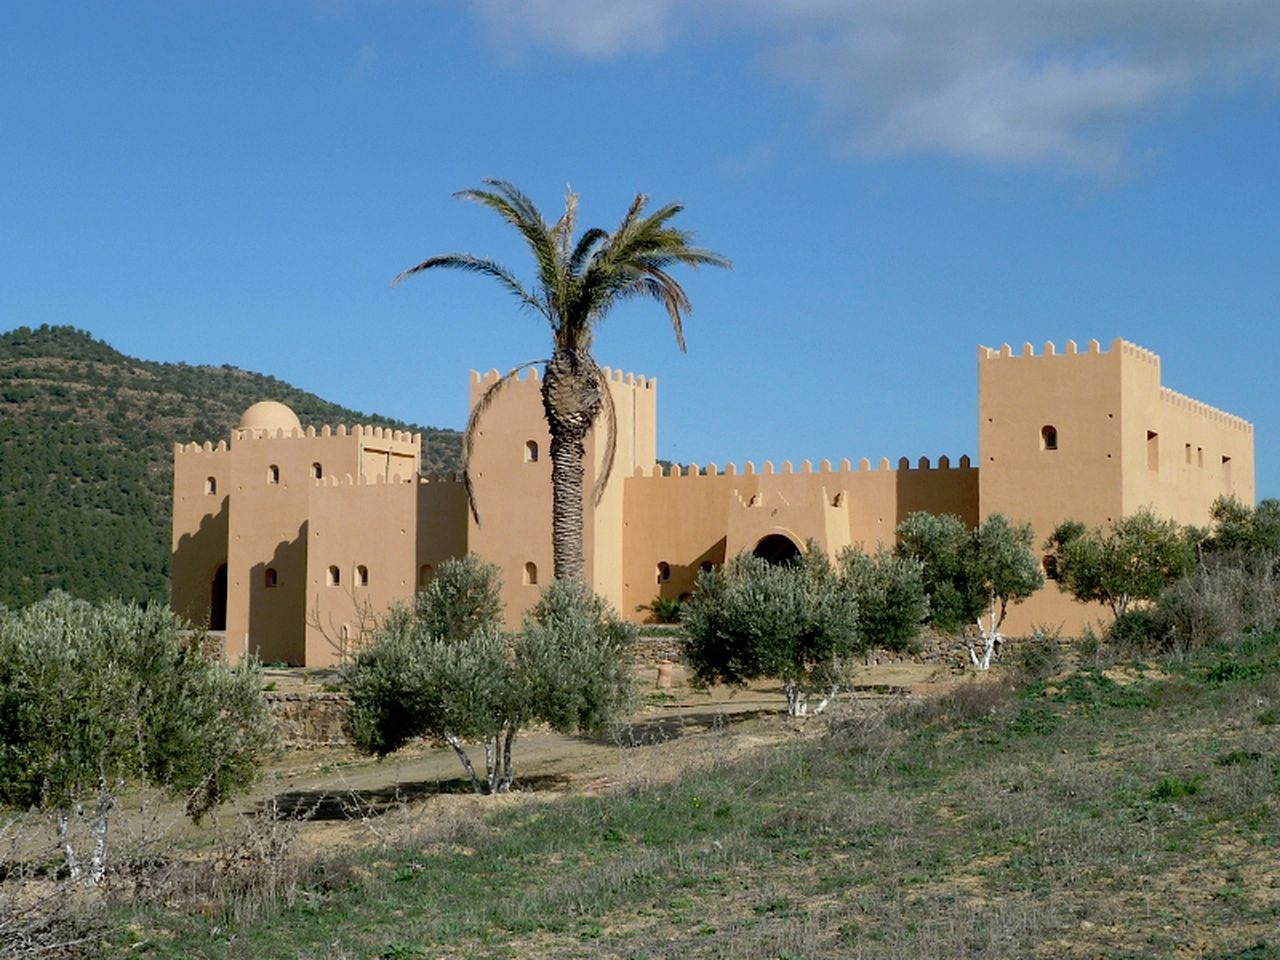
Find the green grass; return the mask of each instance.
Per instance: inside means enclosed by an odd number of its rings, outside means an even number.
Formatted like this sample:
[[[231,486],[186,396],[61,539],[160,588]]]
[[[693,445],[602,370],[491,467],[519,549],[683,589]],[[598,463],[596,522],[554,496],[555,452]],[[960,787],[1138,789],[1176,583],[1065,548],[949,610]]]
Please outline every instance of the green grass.
[[[593,796],[521,802],[447,827],[431,828],[392,847],[344,854],[302,873],[285,907],[238,924],[233,903],[198,915],[152,906],[120,910],[108,955],[138,957],[847,957],[1278,957],[1280,935],[1280,730],[1264,716],[1280,706],[1280,638],[1273,636],[1167,668],[1165,677],[1124,684],[1091,670],[1055,682],[974,684],[932,701],[836,718],[827,731],[689,773],[675,783]]]

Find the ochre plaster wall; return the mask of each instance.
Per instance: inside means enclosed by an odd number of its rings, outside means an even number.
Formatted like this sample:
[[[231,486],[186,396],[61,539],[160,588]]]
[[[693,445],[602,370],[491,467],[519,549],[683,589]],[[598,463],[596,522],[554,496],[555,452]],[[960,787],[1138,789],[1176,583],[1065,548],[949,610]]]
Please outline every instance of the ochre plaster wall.
[[[797,470],[784,461],[780,473],[767,461],[758,473],[750,461],[739,471],[737,465],[678,468],[669,476],[643,471],[627,480],[624,528],[626,538],[623,611],[636,618],[636,608],[658,596],[675,599],[692,591],[699,571],[705,564],[718,564],[744,550],[753,550],[763,537],[779,532],[801,545],[811,536],[833,557],[845,546],[859,545],[871,550],[879,543],[892,543],[896,526],[912,512],[953,513],[971,525],[977,517],[978,474],[965,457],[954,469],[945,457],[932,469],[924,458],[913,469],[905,458],[895,470],[885,461],[875,470],[864,460],[856,471],[846,459],[836,470],[824,460],[815,471],[807,460]]]
[[[175,445],[171,570],[171,608],[192,623],[208,626],[210,617],[213,582],[219,567],[227,563],[229,508],[230,456],[226,443],[221,441],[216,448],[209,444]],[[213,493],[207,489],[210,479],[213,483]]]
[[[418,587],[424,564],[434,570],[443,560],[466,553],[465,494],[460,481],[417,479],[386,482],[347,481],[329,477],[311,490],[306,581],[307,616],[305,662],[314,667],[339,663],[366,639],[369,631],[393,604],[409,600]],[[337,583],[332,582],[330,567],[338,571]],[[361,582],[361,567],[368,579]]]

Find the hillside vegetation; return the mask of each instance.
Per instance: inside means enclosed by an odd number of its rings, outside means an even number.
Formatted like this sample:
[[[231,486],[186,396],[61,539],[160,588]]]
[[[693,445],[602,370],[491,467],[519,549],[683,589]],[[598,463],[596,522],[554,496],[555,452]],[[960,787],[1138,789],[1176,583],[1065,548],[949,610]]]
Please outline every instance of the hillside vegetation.
[[[456,470],[461,459],[459,433],[375,417],[335,405],[272,377],[233,368],[151,362],[128,357],[84,331],[65,326],[22,327],[0,336],[0,604],[26,605],[56,588],[93,601],[111,596],[168,602],[173,443],[225,438],[249,405],[265,398],[288,403],[305,425],[371,422],[422,433],[424,470]]]

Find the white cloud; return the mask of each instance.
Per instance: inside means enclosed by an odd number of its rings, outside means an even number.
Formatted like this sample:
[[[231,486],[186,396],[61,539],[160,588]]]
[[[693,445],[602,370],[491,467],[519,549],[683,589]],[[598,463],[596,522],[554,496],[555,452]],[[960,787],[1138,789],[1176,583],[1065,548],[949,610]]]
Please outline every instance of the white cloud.
[[[671,16],[678,0],[473,0],[473,6],[494,35],[510,52],[529,45],[560,49],[585,57],[601,59],[632,52],[657,53],[673,39]]]
[[[834,140],[858,150],[882,153],[939,152],[995,163],[1028,164],[1050,163],[1095,169],[1114,165],[1141,119],[1194,91],[1251,81],[1263,73],[1276,78],[1280,64],[1280,0],[751,0],[473,0],[475,9],[503,43],[515,48],[549,48],[594,58],[657,53],[678,42],[709,42],[729,30],[752,39],[760,66],[813,100],[817,116]]]

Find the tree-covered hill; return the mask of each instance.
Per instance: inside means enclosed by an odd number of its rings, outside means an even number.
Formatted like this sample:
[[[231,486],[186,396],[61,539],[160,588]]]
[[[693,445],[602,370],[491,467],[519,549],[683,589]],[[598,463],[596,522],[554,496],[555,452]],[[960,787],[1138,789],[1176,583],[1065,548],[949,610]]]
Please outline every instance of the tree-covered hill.
[[[128,357],[83,331],[67,326],[36,328],[22,327],[0,336],[0,604],[21,607],[57,587],[89,600],[113,596],[167,602],[172,492],[172,447],[175,442],[225,438],[248,406],[265,398],[287,403],[305,425],[373,423],[422,433],[424,470],[456,470],[461,459],[459,433],[375,417],[343,408],[271,377],[234,368],[150,362]]]

